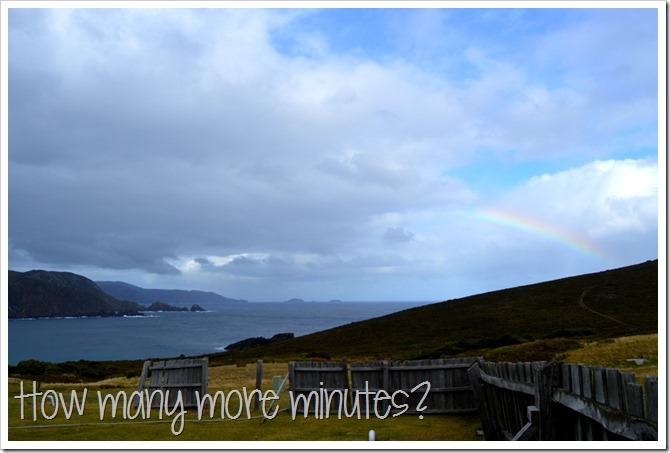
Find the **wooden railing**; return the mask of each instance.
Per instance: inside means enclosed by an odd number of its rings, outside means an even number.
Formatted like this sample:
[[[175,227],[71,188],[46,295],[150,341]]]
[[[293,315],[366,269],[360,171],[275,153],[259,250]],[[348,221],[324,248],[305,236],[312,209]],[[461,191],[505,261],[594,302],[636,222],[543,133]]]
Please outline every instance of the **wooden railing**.
[[[576,365],[558,362],[512,363],[494,363],[478,360],[469,370],[470,379],[479,411],[486,440],[658,440],[658,394],[656,377],[645,377],[643,386],[635,384],[635,374],[596,366]]]

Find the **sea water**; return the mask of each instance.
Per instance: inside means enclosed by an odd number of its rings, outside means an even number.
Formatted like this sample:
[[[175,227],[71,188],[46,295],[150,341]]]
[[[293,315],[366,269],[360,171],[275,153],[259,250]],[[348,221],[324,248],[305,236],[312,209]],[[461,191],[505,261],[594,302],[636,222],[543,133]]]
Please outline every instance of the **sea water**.
[[[8,363],[13,366],[22,360],[31,359],[54,362],[85,360],[107,360],[164,358],[205,354],[223,351],[227,345],[251,337],[271,337],[276,334],[289,332],[299,336],[362,320],[369,319],[424,304],[420,302],[331,302],[325,303],[308,302],[304,303],[246,303],[205,307],[207,312],[146,312],[145,316],[131,317],[33,319],[8,319]]]

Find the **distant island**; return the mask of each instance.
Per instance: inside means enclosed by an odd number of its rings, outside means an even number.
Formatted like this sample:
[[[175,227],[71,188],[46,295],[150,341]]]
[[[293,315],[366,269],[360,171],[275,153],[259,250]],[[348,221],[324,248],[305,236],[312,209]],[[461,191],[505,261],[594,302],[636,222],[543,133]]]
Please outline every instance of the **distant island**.
[[[293,298],[288,300],[283,301],[283,303],[308,303],[307,301],[303,299],[297,298]],[[332,299],[324,303],[337,303],[341,303],[344,301],[337,299]],[[313,300],[309,303],[319,303],[319,302],[318,301]],[[321,304],[325,302],[320,302]]]
[[[298,298],[294,298],[287,300],[282,303],[306,303],[306,301],[302,299]]]
[[[133,316],[142,316],[143,312],[176,311],[199,312],[208,311],[199,304],[220,303],[241,303],[245,301],[226,298],[215,293],[200,291],[145,289],[122,282],[95,282],[83,276],[74,273],[39,270],[20,272],[9,270],[8,275],[8,318],[94,317]]]

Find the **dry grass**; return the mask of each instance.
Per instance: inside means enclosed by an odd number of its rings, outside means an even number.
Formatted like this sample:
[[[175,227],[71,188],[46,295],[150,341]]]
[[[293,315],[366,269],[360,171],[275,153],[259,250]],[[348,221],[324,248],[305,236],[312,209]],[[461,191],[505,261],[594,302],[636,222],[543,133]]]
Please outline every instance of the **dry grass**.
[[[481,423],[476,415],[427,415],[423,420],[415,416],[389,417],[383,420],[372,416],[368,418],[331,418],[324,420],[298,415],[295,420],[291,417],[287,392],[282,392],[279,405],[282,409],[275,418],[262,423],[262,412],[253,409],[251,420],[243,416],[236,420],[220,418],[218,411],[212,419],[207,413],[200,422],[194,409],[188,411],[183,432],[177,436],[173,435],[170,428],[171,417],[157,421],[155,413],[150,420],[125,420],[121,417],[112,418],[109,407],[103,420],[99,415],[99,405],[94,392],[111,381],[102,381],[78,386],[79,393],[85,386],[89,389],[84,416],[74,415],[69,421],[60,413],[52,420],[44,420],[40,414],[37,421],[33,421],[29,404],[26,419],[21,419],[19,413],[19,402],[12,397],[9,402],[9,441],[44,441],[46,446],[55,441],[123,441],[127,440],[158,441],[337,441],[367,440],[369,430],[376,430],[378,440],[421,441],[469,441],[484,440],[477,433]],[[253,390],[255,383],[256,365],[238,366],[209,367],[209,394],[219,390],[227,391],[244,387]],[[263,389],[270,388],[273,376],[285,376],[288,368],[286,363],[264,363]],[[63,393],[75,387],[71,384],[45,384],[41,385],[41,392],[51,388]],[[137,387],[136,379],[120,388],[100,390],[104,394],[113,394],[120,390],[130,391]],[[20,379],[10,379],[7,383],[10,395],[18,395]],[[30,389],[31,383],[24,380],[24,386]],[[234,404],[231,410],[235,414],[236,408]],[[47,411],[54,410],[48,405]]]
[[[114,377],[95,382],[81,383],[50,383],[42,385],[45,389],[64,390],[83,390],[84,388],[93,389],[103,389],[126,388],[136,388],[138,384],[138,377]],[[20,379],[14,378],[10,378],[19,383]]]
[[[251,389],[255,388],[256,378],[256,364],[248,364],[244,366],[227,365],[221,366],[210,366],[208,369],[208,385],[211,389],[220,390],[225,390],[244,387]],[[263,387],[271,388],[271,384],[273,376],[280,376],[284,378],[288,371],[288,363],[263,363]]]
[[[616,339],[585,342],[580,349],[572,350],[566,353],[563,360],[570,363],[596,365],[612,368],[617,368],[623,371],[635,373],[639,380],[646,376],[658,376],[658,334],[650,334],[648,335],[639,335],[616,338]],[[639,365],[628,359],[644,359],[644,363]]]
[[[9,440],[92,440],[96,441],[119,440],[214,440],[218,441],[255,440],[365,440],[370,429],[377,431],[378,440],[402,440],[407,441],[430,440],[444,441],[483,440],[475,434],[480,425],[477,416],[428,416],[423,420],[410,416],[384,419],[341,419],[317,420],[312,417],[306,419],[300,416],[293,420],[288,412],[280,412],[277,417],[262,424],[259,418],[237,421],[223,420],[196,421],[194,412],[188,414],[186,427],[181,435],[173,436],[167,423],[120,421],[106,417],[103,424],[97,415],[98,409],[96,398],[90,393],[86,415],[67,421],[60,416],[53,420],[19,420],[19,403],[13,399],[9,402]],[[583,342],[581,348],[568,351],[562,359],[567,362],[604,366],[634,372],[640,380],[646,375],[657,375],[658,334],[622,337],[612,340]],[[255,387],[256,364],[242,365],[209,366],[208,372],[209,392]],[[92,391],[104,388],[104,393],[113,393],[121,389],[132,390],[137,387],[137,378],[120,377],[91,383],[43,383],[41,390],[52,389],[63,391],[88,389]],[[271,388],[273,376],[285,377],[288,370],[287,363],[263,363],[263,390]],[[9,378],[10,394],[18,394],[19,379]],[[282,409],[289,408],[288,395],[283,391],[278,404]],[[647,360],[644,364],[638,365],[626,359],[643,358]],[[45,425],[28,429],[21,429],[22,425]],[[254,411],[253,416],[259,417],[260,411]]]

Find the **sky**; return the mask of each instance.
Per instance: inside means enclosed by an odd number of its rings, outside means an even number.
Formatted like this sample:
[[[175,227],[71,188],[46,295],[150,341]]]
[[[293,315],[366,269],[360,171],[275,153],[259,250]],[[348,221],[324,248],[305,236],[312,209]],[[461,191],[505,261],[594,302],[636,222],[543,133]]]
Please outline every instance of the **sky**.
[[[659,257],[659,191],[665,193],[664,174],[659,175],[658,9],[638,8],[431,8],[427,9],[257,8],[88,8],[8,9],[8,184],[7,257],[10,270],[42,269],[75,272],[95,280],[118,280],[148,288],[198,289],[247,300],[437,301],[640,263]]]

